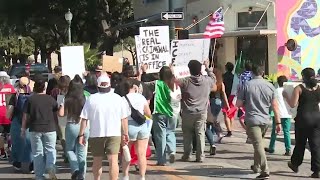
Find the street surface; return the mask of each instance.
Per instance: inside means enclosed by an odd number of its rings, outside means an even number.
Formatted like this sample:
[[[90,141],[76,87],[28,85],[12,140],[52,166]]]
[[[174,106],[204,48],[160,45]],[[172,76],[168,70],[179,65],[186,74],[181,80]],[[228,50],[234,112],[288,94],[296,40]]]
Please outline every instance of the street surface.
[[[240,125],[236,122],[237,130],[232,137],[223,139],[222,144],[218,144],[217,151],[217,155],[207,157],[204,163],[199,163],[191,162],[187,163],[179,161],[182,155],[183,149],[181,127],[177,131],[177,161],[175,164],[164,167],[158,167],[154,165],[156,163],[153,157],[149,162],[146,179],[161,180],[180,180],[184,179],[189,180],[206,180],[221,179],[225,180],[232,179],[252,179],[257,176],[257,174],[253,174],[250,168],[253,162],[253,147],[249,144],[245,144],[246,138],[245,133],[241,130]],[[272,155],[268,154],[268,161],[271,174],[270,179],[279,180],[307,179],[311,175],[310,166],[310,152],[306,150],[304,164],[300,167],[298,175],[292,172],[287,166],[287,162],[289,158],[281,155],[285,152],[283,142],[277,141],[276,144],[276,152]],[[0,161],[0,180],[23,180],[32,179],[35,175],[16,173],[10,164],[6,161]],[[58,178],[61,180],[66,180],[70,179],[69,169],[67,164],[63,163],[61,149],[58,145],[58,160],[57,164],[58,168]],[[93,180],[91,168],[92,166],[92,157],[88,156],[88,170],[86,180]],[[130,179],[135,180],[139,179],[138,173],[134,172],[136,168],[132,167]],[[104,169],[103,180],[108,180],[108,172],[107,161],[104,164]],[[268,133],[267,136],[266,145],[268,145],[270,133]],[[209,154],[209,145],[206,148],[206,154]],[[293,142],[294,144],[294,134],[291,130]],[[283,140],[283,137],[280,136],[279,140]]]

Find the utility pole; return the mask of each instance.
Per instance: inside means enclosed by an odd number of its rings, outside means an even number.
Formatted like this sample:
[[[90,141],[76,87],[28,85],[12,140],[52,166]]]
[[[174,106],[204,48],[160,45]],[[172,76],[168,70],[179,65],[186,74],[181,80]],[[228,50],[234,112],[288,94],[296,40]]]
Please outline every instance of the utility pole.
[[[175,22],[173,21],[169,21],[169,26],[170,40],[174,40],[175,38]],[[168,1],[169,7],[169,12],[174,12],[173,0],[168,0],[169,2]]]

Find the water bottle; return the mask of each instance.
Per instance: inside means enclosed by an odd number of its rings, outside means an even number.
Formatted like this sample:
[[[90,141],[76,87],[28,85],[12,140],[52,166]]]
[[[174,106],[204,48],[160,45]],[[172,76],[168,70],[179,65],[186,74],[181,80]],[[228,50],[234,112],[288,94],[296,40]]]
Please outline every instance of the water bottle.
[[[126,162],[130,162],[131,161],[131,157],[129,147],[126,145],[124,145],[122,149],[123,149],[123,153],[124,159]]]

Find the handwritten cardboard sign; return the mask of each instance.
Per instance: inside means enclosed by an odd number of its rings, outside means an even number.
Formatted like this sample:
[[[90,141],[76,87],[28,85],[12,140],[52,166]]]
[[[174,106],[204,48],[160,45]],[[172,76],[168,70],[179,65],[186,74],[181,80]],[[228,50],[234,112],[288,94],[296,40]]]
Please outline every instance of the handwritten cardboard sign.
[[[123,59],[115,56],[110,56],[104,55],[103,58],[103,71],[108,72],[117,72],[121,73],[123,68]]]
[[[210,44],[210,39],[187,39],[185,40],[173,40],[171,44],[171,51],[172,63],[176,66],[187,66],[190,60],[197,60],[201,62],[202,64],[207,58],[208,60]]]
[[[169,27],[167,26],[153,26],[151,27],[140,27],[140,34],[136,39],[138,59],[138,63],[139,67],[143,64],[147,64],[148,68],[147,73],[155,73],[160,71],[160,70],[163,66],[167,66],[171,63],[170,50],[169,31]]]

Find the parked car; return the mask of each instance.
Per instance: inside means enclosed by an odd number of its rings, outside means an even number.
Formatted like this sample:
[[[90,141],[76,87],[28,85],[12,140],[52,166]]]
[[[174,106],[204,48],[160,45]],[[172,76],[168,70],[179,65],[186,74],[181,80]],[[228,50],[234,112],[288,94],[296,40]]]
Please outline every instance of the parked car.
[[[48,80],[49,70],[46,65],[47,64],[42,64],[38,63],[36,64],[16,64],[12,65],[9,69],[8,74],[11,78],[21,78],[25,73],[27,69],[30,73],[30,78],[33,79],[34,75],[39,74],[43,75]]]

